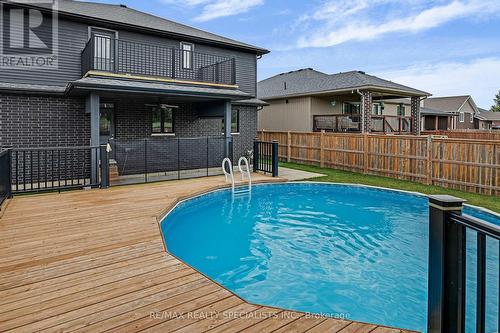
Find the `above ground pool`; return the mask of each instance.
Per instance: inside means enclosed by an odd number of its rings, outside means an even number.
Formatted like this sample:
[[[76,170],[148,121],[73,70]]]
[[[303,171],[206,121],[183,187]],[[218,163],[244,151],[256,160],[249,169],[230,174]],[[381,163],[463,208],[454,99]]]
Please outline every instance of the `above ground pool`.
[[[426,196],[361,186],[306,183],[255,185],[251,193],[234,199],[230,190],[220,190],[182,202],[166,216],[162,223],[162,229],[168,251],[248,301],[253,303],[414,330],[426,332],[427,312],[428,227],[428,204]],[[496,331],[498,311],[498,287],[499,243],[487,238],[487,332]],[[468,230],[467,287],[467,332],[474,332],[475,312],[475,233]],[[466,206],[464,212],[500,225],[499,216]]]

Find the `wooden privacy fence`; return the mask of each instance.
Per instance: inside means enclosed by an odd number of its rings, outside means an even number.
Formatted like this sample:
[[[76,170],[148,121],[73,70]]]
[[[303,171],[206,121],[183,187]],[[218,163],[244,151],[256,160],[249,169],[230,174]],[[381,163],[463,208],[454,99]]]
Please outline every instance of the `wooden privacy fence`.
[[[500,141],[433,138],[429,136],[400,136],[304,132],[272,132],[264,131],[259,133],[259,139],[265,141],[277,140],[279,144],[279,157],[281,161],[293,162],[358,172],[408,180],[471,192],[493,195],[498,195],[500,191]]]
[[[447,136],[450,138],[474,139],[485,140],[500,140],[500,130],[454,130],[452,131],[426,131],[422,132],[422,135],[440,135]]]

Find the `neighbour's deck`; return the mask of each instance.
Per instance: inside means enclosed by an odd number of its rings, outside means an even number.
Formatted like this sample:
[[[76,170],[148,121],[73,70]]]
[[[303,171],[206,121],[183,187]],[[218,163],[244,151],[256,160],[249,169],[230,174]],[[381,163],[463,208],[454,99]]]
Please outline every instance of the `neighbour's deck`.
[[[239,331],[258,332],[401,332],[400,330],[341,320],[308,317],[304,314],[251,304],[241,299],[165,252],[156,219],[179,198],[223,185],[223,177],[215,177],[111,188],[107,190],[75,191],[67,193],[17,197],[11,201],[0,220],[0,331],[39,332],[69,331],[84,332],[142,332],[235,332]],[[255,180],[265,181],[272,179],[262,176],[255,176]]]

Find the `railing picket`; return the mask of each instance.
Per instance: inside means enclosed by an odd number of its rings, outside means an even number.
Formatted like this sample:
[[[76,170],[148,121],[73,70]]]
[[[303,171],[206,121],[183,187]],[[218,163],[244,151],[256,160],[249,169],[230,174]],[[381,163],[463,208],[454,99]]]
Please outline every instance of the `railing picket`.
[[[486,235],[480,232],[477,232],[477,289],[476,312],[476,333],[485,333],[486,294]]]

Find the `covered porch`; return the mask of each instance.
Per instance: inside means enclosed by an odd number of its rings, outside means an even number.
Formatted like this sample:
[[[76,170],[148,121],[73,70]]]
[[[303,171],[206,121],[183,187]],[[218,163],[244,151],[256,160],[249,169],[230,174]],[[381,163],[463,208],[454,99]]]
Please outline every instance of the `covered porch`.
[[[109,144],[111,149],[109,153],[111,161],[110,168],[111,180],[121,184],[159,180],[190,178],[211,175],[220,173],[220,167],[223,157],[238,158],[251,149],[256,133],[256,107],[238,101],[246,100],[249,95],[235,88],[220,87],[203,85],[191,86],[167,84],[163,83],[130,81],[100,78],[85,78],[74,83],[72,94],[84,97],[90,124],[90,146]],[[98,160],[98,155],[91,158]]]
[[[368,133],[407,134],[419,135],[420,131],[420,118],[421,100],[426,97],[387,89],[366,89],[345,91],[327,94],[315,94],[312,98],[313,131]]]

